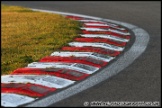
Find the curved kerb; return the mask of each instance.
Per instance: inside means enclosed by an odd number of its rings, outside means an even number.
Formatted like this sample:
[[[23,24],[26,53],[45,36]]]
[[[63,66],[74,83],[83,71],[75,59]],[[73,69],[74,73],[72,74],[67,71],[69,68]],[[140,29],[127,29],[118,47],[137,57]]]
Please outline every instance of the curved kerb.
[[[71,96],[89,88],[115,75],[121,71],[128,66],[144,52],[146,48],[149,41],[149,34],[144,30],[143,29],[131,24],[108,19],[104,19],[102,18],[89,16],[85,15],[70,13],[60,12],[56,11],[52,11],[36,9],[33,9],[31,10],[38,11],[52,13],[64,15],[71,15],[94,19],[99,20],[106,21],[118,24],[128,28],[129,29],[134,33],[135,37],[135,41],[129,50],[128,50],[114,62],[94,75],[88,78],[73,86],[69,87],[64,90],[57,93],[51,95],[42,99],[38,100],[26,105],[23,106],[27,107],[35,107],[33,106],[41,107],[45,107],[55,103]]]

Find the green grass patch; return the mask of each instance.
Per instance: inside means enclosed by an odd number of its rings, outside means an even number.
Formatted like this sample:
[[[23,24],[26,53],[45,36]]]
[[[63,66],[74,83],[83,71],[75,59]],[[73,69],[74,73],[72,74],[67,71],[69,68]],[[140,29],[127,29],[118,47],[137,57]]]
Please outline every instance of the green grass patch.
[[[1,70],[1,74],[8,74],[12,72],[14,70],[18,68],[27,66],[27,64],[31,63],[31,62],[40,60],[43,57],[49,55],[53,52],[60,49],[63,46],[67,45],[67,43],[73,40],[78,34],[80,31],[78,27],[82,25],[78,22],[67,19],[60,15],[47,13],[39,12],[35,12],[27,8],[17,6],[13,6],[1,5],[1,65],[2,69]]]

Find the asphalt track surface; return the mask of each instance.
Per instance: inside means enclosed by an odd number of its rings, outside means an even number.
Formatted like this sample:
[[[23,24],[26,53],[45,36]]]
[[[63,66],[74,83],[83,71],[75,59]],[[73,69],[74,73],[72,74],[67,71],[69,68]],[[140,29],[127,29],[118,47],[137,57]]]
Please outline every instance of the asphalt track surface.
[[[125,1],[120,2],[100,1],[77,1],[79,2],[73,1],[34,1],[36,2],[30,1],[2,1],[1,4],[18,5],[32,8],[49,10],[66,12],[75,13],[93,16],[125,22],[135,25],[143,29],[148,32],[150,36],[150,40],[146,49],[145,52],[126,68],[116,75],[106,80],[99,84],[70,97],[54,104],[50,106],[54,106],[59,107],[64,106],[68,107],[73,106],[83,106],[84,102],[101,101],[105,102],[110,101],[143,101],[148,102],[161,101],[161,3],[157,1],[147,1],[143,2],[137,1],[139,2]]]

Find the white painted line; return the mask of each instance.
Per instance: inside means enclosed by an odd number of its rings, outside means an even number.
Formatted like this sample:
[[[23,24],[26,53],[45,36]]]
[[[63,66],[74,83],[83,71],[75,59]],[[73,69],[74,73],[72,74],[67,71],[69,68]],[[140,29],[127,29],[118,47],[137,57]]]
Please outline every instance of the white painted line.
[[[99,38],[111,39],[115,41],[124,42],[128,42],[129,40],[130,39],[126,39],[118,37],[111,35],[97,34],[80,34],[80,36],[85,37]]]
[[[66,79],[54,76],[46,75],[5,75],[1,77],[1,83],[30,83],[37,84],[49,87],[58,88],[62,88],[70,85],[74,83],[76,81],[73,81]]]
[[[105,32],[103,31],[107,32],[105,31],[110,32],[111,32],[115,33],[126,36],[131,34],[129,32],[127,33],[121,31],[110,29],[111,28],[107,29],[96,28],[84,27],[79,28],[87,31],[98,31]]]
[[[57,68],[70,69],[78,71],[83,73],[90,74],[91,74],[97,71],[98,70],[100,69],[97,67],[92,66],[83,64],[75,63],[68,63],[54,62],[34,62],[29,64],[28,63],[28,67],[33,68]]]
[[[111,50],[116,51],[123,51],[124,49],[124,47],[118,47],[120,46],[111,45],[106,43],[102,43],[92,42],[94,43],[86,42],[71,42],[67,44],[71,45],[70,46],[82,47],[87,46],[98,47]]]
[[[17,94],[9,93],[1,93],[1,106],[8,107],[17,107],[17,106],[31,102],[35,100],[35,98],[33,98],[26,96]]]
[[[66,57],[70,56],[83,57],[89,57],[94,59],[101,60],[107,62],[109,62],[115,58],[116,57],[111,57],[107,55],[100,54],[91,52],[54,52],[50,55],[53,56],[59,56]]]

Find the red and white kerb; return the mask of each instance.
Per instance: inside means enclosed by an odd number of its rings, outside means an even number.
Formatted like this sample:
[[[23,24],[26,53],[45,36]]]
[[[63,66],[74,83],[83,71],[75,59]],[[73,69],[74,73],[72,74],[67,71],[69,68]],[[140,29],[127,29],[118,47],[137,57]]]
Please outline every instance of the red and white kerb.
[[[131,35],[126,28],[124,28],[119,25],[108,22],[101,21],[93,19],[75,16],[70,16],[70,15],[65,17],[67,18],[78,21],[83,24],[81,28],[82,33],[77,35],[81,36],[76,38],[66,46],[63,46],[60,51],[55,51],[49,56],[43,57],[37,62],[30,63],[27,67],[15,69],[10,75],[1,75],[1,106],[14,107],[29,103],[34,101],[44,96],[47,96],[49,93],[57,91],[70,86],[89,77],[93,74],[97,72],[102,68],[107,65],[119,55],[124,51],[125,47],[129,41],[131,37]]]

